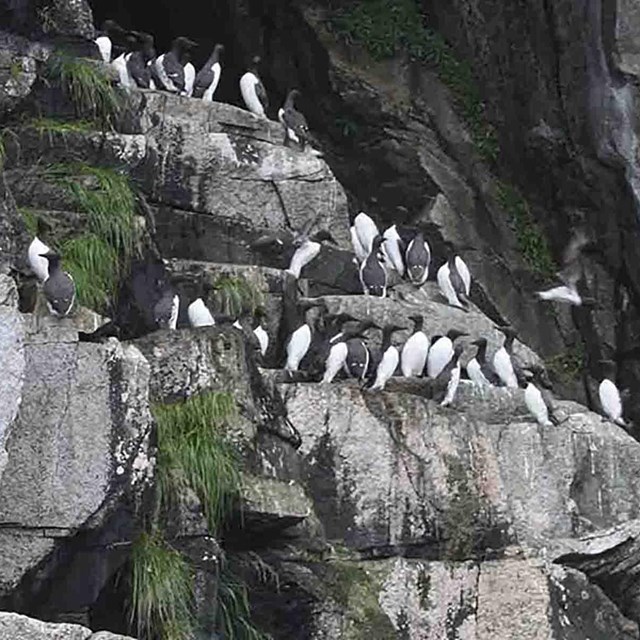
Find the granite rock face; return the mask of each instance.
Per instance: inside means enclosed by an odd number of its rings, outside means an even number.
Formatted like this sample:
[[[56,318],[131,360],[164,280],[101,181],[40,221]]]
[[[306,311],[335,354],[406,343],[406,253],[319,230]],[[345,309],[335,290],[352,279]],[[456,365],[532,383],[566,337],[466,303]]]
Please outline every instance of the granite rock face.
[[[5,640],[134,640],[130,636],[126,636],[103,632],[94,633],[88,628],[73,624],[56,624],[39,621],[19,614],[0,612],[0,639]]]

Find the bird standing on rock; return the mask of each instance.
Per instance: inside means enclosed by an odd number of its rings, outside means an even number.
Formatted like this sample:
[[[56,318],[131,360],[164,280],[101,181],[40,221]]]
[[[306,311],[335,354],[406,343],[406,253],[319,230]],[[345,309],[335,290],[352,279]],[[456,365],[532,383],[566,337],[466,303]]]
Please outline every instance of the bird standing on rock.
[[[381,357],[376,370],[376,378],[369,390],[383,390],[387,382],[394,374],[398,366],[400,359],[400,354],[396,346],[391,344],[391,339],[394,332],[406,329],[402,326],[393,324],[384,325],[382,337]]]
[[[126,60],[127,71],[129,76],[138,87],[148,89],[152,87],[151,69],[149,65],[150,61],[155,58],[154,39],[152,35],[141,32],[131,32],[137,40],[136,50],[131,53]]]
[[[75,300],[75,285],[73,279],[70,274],[62,270],[60,265],[61,259],[57,253],[50,251],[40,255],[48,261],[48,276],[43,285],[43,292],[45,296],[50,313],[59,317],[63,317],[69,314]]]
[[[623,412],[621,396],[619,391],[614,381],[615,375],[615,365],[613,361],[609,360],[601,360],[600,363],[604,373],[604,377],[599,386],[599,397],[600,403],[605,414],[611,421],[620,426],[625,427],[626,424],[622,416]]]
[[[49,262],[45,255],[53,251],[42,240],[46,232],[44,222],[38,217],[37,228],[37,234],[33,239],[29,246],[27,254],[28,262],[32,270],[38,279],[43,283],[49,276]]]
[[[213,98],[221,77],[222,69],[220,58],[224,50],[224,45],[220,44],[216,44],[211,55],[204,65],[198,72],[194,82],[193,97],[200,98],[206,102],[213,102]]]
[[[502,381],[504,385],[510,388],[518,388],[518,382],[511,356],[513,342],[515,338],[516,334],[512,327],[508,326],[497,327],[505,336],[503,346],[498,349],[494,355],[492,364],[495,372]]]
[[[284,144],[288,147],[290,142],[296,143],[302,151],[309,140],[309,130],[307,122],[303,114],[295,109],[294,101],[301,94],[297,89],[293,89],[289,93],[282,108],[278,112],[278,118],[282,124],[285,130],[285,137]]]
[[[450,361],[454,353],[454,342],[459,338],[469,334],[455,329],[450,329],[446,336],[441,336],[436,341],[432,340],[427,359],[427,374],[429,378],[436,378],[439,374],[446,366]]]
[[[422,376],[428,356],[430,342],[427,336],[422,330],[424,320],[421,315],[413,315],[408,318],[414,323],[414,332],[407,340],[403,346],[401,353],[401,370],[404,377]]]
[[[290,373],[298,370],[301,362],[307,353],[311,344],[312,336],[312,329],[307,320],[307,313],[311,308],[316,307],[323,306],[323,301],[310,299],[312,300],[300,301],[296,304],[297,312],[297,317],[293,325],[293,330],[287,342],[286,349],[286,359],[285,370]]]
[[[410,241],[405,254],[406,267],[406,271],[410,279],[415,285],[420,286],[424,284],[428,277],[431,254],[429,246],[425,240],[422,232],[417,232],[413,239]]]
[[[179,312],[180,302],[180,298],[171,285],[166,284],[158,300],[155,304],[153,310],[154,319],[157,326],[162,329],[176,330],[177,323]]]
[[[129,57],[135,50],[138,45],[138,39],[134,32],[130,31],[126,33],[125,40],[124,51],[111,62],[111,65],[118,75],[120,87],[131,88],[135,86],[135,83],[129,72],[127,61]]]
[[[356,255],[364,255],[364,260],[370,254],[374,239],[380,235],[378,228],[373,219],[364,212],[360,212],[354,219],[352,238],[354,248]],[[354,233],[357,240],[353,240]]]
[[[559,424],[559,422],[553,414],[552,408],[548,405],[539,389],[532,383],[534,373],[527,371],[525,375],[528,381],[524,394],[525,404],[530,412],[541,426],[550,426]]]
[[[185,70],[184,65],[188,62],[187,57],[190,50],[198,45],[197,43],[183,36],[174,39],[172,46],[170,51],[161,55],[155,60],[154,65],[156,75],[162,86],[158,87],[170,92],[184,94],[185,92]]]
[[[260,57],[257,56],[253,58],[252,65],[246,73],[240,78],[240,88],[243,99],[248,110],[258,116],[266,117],[266,111],[269,106],[269,102],[267,94],[258,72],[258,68],[261,61]]]
[[[383,250],[389,264],[393,267],[400,277],[405,275],[404,244],[395,224],[386,229],[383,234],[384,239]]]
[[[360,267],[359,273],[362,286],[365,295],[371,295],[385,298],[387,291],[387,273],[385,267],[378,254],[384,239],[379,235],[373,240],[371,249],[367,257]]]
[[[477,354],[468,362],[466,367],[467,373],[471,381],[477,386],[482,387],[495,385],[496,386],[502,386],[503,384],[501,380],[486,360],[487,339],[483,338],[479,338],[470,344],[477,346]]]
[[[443,398],[440,402],[440,406],[447,406],[451,404],[455,398],[459,384],[461,375],[461,369],[460,360],[464,347],[460,342],[454,346],[453,353],[449,361],[432,383],[433,398],[438,401],[444,392]]]
[[[125,31],[116,21],[108,19],[103,22],[102,27],[95,40],[94,41],[98,48],[102,59],[105,63],[110,63],[112,59],[112,55],[114,51],[114,44],[120,41],[124,35]]]

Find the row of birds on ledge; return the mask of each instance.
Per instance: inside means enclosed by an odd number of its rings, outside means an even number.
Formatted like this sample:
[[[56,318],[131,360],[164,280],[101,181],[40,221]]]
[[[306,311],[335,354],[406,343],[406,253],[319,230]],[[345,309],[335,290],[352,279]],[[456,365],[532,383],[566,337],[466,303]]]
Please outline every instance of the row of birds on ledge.
[[[191,52],[199,44],[183,36],[174,39],[170,51],[157,56],[153,36],[147,33],[124,29],[113,20],[105,20],[95,41],[103,61],[111,65],[118,76],[120,85],[128,89],[133,87],[162,90],[212,102],[222,74],[221,58],[224,51],[224,45],[216,44],[210,56],[198,73],[191,61]],[[285,129],[285,144],[293,143],[303,149],[309,140],[309,130],[305,117],[295,109],[295,100],[300,92],[294,89],[289,92],[282,108],[278,111],[278,117]],[[265,117],[269,104],[267,93],[258,73],[260,58],[254,57],[251,66],[240,79],[240,90],[247,109],[256,115]]]
[[[372,391],[382,390],[399,369],[404,378],[428,378],[432,397],[446,407],[454,401],[463,369],[460,361],[465,345],[460,339],[469,334],[455,328],[429,339],[423,330],[423,316],[413,315],[408,318],[413,324],[413,331],[400,350],[392,342],[393,334],[409,327],[394,323],[381,327],[370,320],[359,321],[348,313],[328,314],[323,299],[300,299],[297,284],[300,271],[290,267],[285,274],[283,293],[283,317],[276,346],[279,363],[290,376],[299,371],[302,361],[306,363],[306,379],[315,379],[329,385],[341,372],[365,385]],[[511,357],[516,334],[510,326],[498,327],[505,336],[504,342],[491,359],[487,359],[487,341],[484,337],[470,343],[478,349],[465,367],[466,377],[477,387],[503,386],[509,388],[525,387],[524,398],[529,410],[540,425],[557,424],[549,392],[550,384],[543,369],[531,366],[523,368]],[[75,286],[71,275],[62,270],[59,256],[36,237],[29,247],[28,258],[33,271],[43,283],[43,291],[50,313],[62,317],[68,314],[75,300]],[[222,322],[233,322],[233,326],[246,333],[252,332],[263,359],[269,347],[269,335],[263,324],[265,312],[260,308],[251,317],[231,318],[213,315],[204,302],[213,286],[203,282],[199,287],[199,295],[187,308],[188,321],[192,327],[213,326]],[[377,241],[381,234],[373,236],[368,255],[378,250],[381,264],[390,263],[419,287],[427,280],[429,264],[423,260],[417,265],[412,262],[412,255],[429,251],[421,233],[415,231],[404,252],[388,248],[384,251]],[[453,307],[465,308],[470,286],[470,273],[460,256],[452,256],[440,267],[438,279],[443,295]],[[599,386],[599,397],[605,416],[624,427],[621,395],[613,381],[614,365],[609,361],[601,361],[606,374]],[[177,327],[180,298],[169,286],[154,306],[154,317],[158,326],[170,329]],[[367,333],[370,329],[382,331],[381,348],[376,354],[367,345]],[[359,214],[354,225],[354,237],[366,247],[369,243],[357,234],[365,214]],[[306,316],[313,307],[325,308],[315,324]],[[411,251],[412,243],[419,243],[419,250]],[[543,388],[542,392],[534,383],[534,379]]]

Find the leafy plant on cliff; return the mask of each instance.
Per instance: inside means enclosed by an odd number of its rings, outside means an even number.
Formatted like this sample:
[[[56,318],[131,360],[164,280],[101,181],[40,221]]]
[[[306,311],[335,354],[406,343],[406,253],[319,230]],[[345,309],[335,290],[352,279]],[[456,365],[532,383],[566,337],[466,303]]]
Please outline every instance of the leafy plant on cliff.
[[[262,306],[263,302],[263,294],[254,284],[248,281],[242,276],[221,275],[214,282],[215,296],[216,304],[220,312],[228,315],[232,317],[237,317],[243,314],[253,314],[258,307]]]
[[[498,155],[498,148],[495,130],[487,120],[484,105],[474,79],[471,67],[467,62],[459,60],[441,35],[424,26],[424,19],[415,0],[368,0],[337,9],[333,13],[331,24],[336,33],[350,43],[356,42],[364,46],[373,58],[379,60],[390,57],[404,50],[413,58],[434,66],[439,77],[452,93],[457,107],[466,121],[476,148],[485,159],[495,161]]]
[[[579,379],[585,367],[585,353],[583,343],[577,343],[561,353],[547,359],[545,363],[548,370],[555,378],[562,382],[569,383]]]
[[[192,637],[194,626],[193,603],[193,578],[191,566],[186,558],[167,544],[157,532],[152,534],[142,533],[132,547],[131,566],[131,604],[130,609],[131,623],[137,625],[138,638],[166,640],[187,640]]]
[[[45,172],[44,178],[62,187],[72,202],[75,209],[86,216],[86,231],[64,243],[61,249],[65,266],[71,273],[76,283],[78,300],[81,304],[97,310],[104,310],[115,295],[121,278],[127,273],[129,262],[135,251],[134,223],[136,207],[136,196],[126,175],[114,169],[75,163],[50,165]]]
[[[513,186],[500,182],[497,189],[497,199],[501,206],[509,215],[513,223],[516,234],[519,249],[524,259],[533,272],[544,278],[552,277],[556,270],[556,266],[551,255],[548,243],[533,218],[528,204],[518,190]]]
[[[53,82],[57,83],[72,102],[76,117],[81,119],[86,118],[97,121],[103,126],[112,126],[116,119],[123,109],[123,97],[114,86],[105,66],[98,61],[77,57],[62,51],[58,51],[51,56],[48,62],[47,77]]]
[[[186,485],[194,491],[202,503],[209,530],[215,534],[240,493],[241,479],[237,454],[226,433],[226,428],[238,412],[232,394],[217,392],[195,395],[184,401],[168,405],[157,405],[154,409],[158,430],[158,480],[162,503],[169,504],[181,487]]]

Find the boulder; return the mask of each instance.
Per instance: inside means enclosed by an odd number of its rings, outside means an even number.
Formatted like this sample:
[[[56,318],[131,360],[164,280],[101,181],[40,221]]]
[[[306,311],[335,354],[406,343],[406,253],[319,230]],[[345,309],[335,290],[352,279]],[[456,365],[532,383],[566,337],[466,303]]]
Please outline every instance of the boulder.
[[[153,460],[149,443],[151,420],[148,403],[149,367],[140,352],[131,345],[123,345],[112,339],[104,344],[80,343],[72,319],[59,320],[26,315],[13,321],[13,347],[8,343],[9,362],[16,374],[11,387],[5,391],[3,410],[20,407],[10,425],[9,436],[5,442],[8,458],[0,484],[0,520],[2,531],[1,549],[4,561],[0,570],[0,595],[8,597],[29,571],[38,564],[41,571],[55,571],[55,558],[48,555],[81,529],[87,535],[104,525],[124,497],[130,500],[140,494],[152,476]],[[12,325],[2,323],[5,331]]]
[[[88,628],[74,624],[58,624],[45,622],[14,613],[0,612],[0,640],[135,640],[129,636],[120,635],[107,632],[94,633]]]

